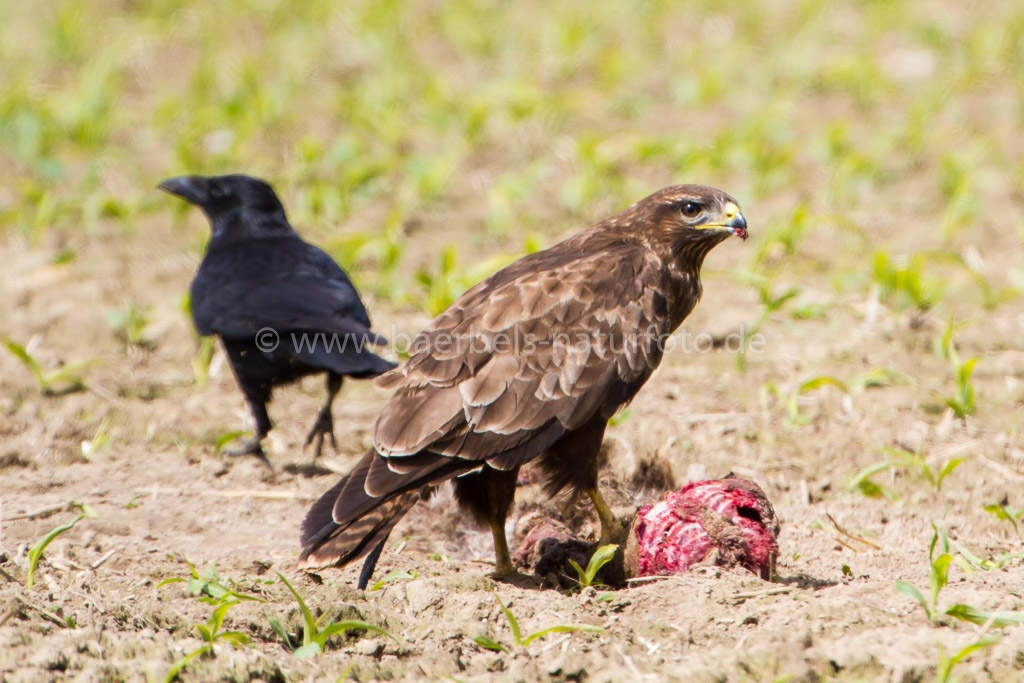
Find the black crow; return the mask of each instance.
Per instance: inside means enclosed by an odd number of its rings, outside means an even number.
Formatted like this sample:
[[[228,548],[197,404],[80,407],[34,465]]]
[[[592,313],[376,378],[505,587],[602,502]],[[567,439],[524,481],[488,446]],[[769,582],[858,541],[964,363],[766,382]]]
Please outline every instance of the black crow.
[[[326,372],[328,397],[307,438],[307,446],[315,441],[314,459],[320,455],[325,435],[336,450],[331,406],[345,376],[370,379],[396,366],[371,352],[367,346],[386,344],[388,340],[370,331],[371,321],[350,279],[326,252],[302,240],[287,220],[284,208],[271,187],[265,182],[242,174],[210,177],[192,176],[172,178],[161,183],[158,188],[180,197],[202,209],[211,224],[212,235],[200,268],[191,286],[191,314],[200,335],[217,335],[222,341],[234,373],[255,421],[255,435],[230,455],[256,455],[266,460],[260,443],[272,427],[266,407],[274,387],[311,374]]]

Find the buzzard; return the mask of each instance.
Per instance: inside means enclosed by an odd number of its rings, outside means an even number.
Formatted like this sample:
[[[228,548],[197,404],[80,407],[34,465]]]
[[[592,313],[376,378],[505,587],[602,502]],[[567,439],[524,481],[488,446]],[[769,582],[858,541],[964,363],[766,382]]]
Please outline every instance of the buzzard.
[[[376,377],[396,365],[372,353],[366,346],[387,343],[384,338],[370,331],[371,321],[349,277],[328,254],[301,239],[287,220],[283,206],[269,184],[242,174],[212,177],[178,177],[161,182],[159,188],[200,207],[211,223],[212,237],[191,288],[191,314],[200,335],[219,335],[255,423],[255,436],[229,455],[255,455],[266,461],[261,442],[272,427],[265,404],[270,400],[273,387],[312,374],[326,372],[327,399],[305,443],[315,443],[314,459],[320,455],[325,435],[335,445],[331,407],[345,375],[358,378]]]
[[[498,578],[514,574],[504,530],[520,466],[536,458],[547,477],[547,490],[552,496],[566,487],[590,497],[600,518],[602,544],[623,533],[597,487],[598,454],[608,419],[634,397],[662,360],[664,341],[694,308],[701,295],[700,269],[707,252],[731,235],[747,238],[747,224],[735,200],[718,189],[695,185],[670,186],[550,248],[522,258],[469,289],[414,340],[408,362],[377,379],[378,386],[395,391],[375,424],[374,445],[346,476],[312,505],[301,527],[302,558],[308,566],[344,565],[369,554],[359,584],[363,587],[392,528],[411,507],[440,483],[452,479],[458,505],[493,531]]]

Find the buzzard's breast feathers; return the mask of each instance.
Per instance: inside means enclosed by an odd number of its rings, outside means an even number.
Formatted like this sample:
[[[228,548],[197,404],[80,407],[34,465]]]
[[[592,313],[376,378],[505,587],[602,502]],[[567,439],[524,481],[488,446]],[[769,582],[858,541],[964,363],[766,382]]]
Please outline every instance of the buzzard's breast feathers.
[[[635,244],[622,243],[591,253],[562,253],[561,258],[545,258],[544,268],[512,266],[469,290],[414,341],[411,358],[402,366],[378,379],[378,385],[396,391],[375,426],[374,446],[394,471],[403,471],[402,458],[426,452],[478,462],[520,446],[547,428],[570,431],[601,410],[610,414],[630,397],[613,390],[617,386],[639,387],[661,361],[659,337],[671,332],[660,291],[663,267],[656,255]]]

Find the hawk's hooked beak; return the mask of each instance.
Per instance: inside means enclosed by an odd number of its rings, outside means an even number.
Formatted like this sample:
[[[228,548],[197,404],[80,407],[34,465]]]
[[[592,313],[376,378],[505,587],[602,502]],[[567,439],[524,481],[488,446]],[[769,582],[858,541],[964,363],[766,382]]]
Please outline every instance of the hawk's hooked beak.
[[[722,227],[728,229],[731,234],[739,237],[745,241],[748,237],[747,224],[745,218],[735,203],[729,202],[724,208],[725,217],[728,221],[723,223]]]
[[[727,228],[731,231],[731,234],[739,237],[745,241],[749,236],[746,221],[742,213],[738,213],[724,225]]]
[[[696,227],[709,228],[727,232],[731,235],[737,236],[744,240],[748,238],[747,222],[736,204],[729,202],[724,208],[725,221],[720,223],[711,223]]]

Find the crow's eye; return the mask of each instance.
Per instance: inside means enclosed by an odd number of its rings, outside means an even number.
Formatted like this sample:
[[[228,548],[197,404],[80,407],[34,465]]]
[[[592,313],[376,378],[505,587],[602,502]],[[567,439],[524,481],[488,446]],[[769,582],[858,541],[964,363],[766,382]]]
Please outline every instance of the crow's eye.
[[[215,186],[210,191],[210,196],[215,199],[219,199],[225,197],[227,193],[223,188]]]
[[[687,202],[682,205],[681,211],[686,218],[694,218],[700,215],[703,210],[703,206],[696,202]]]

